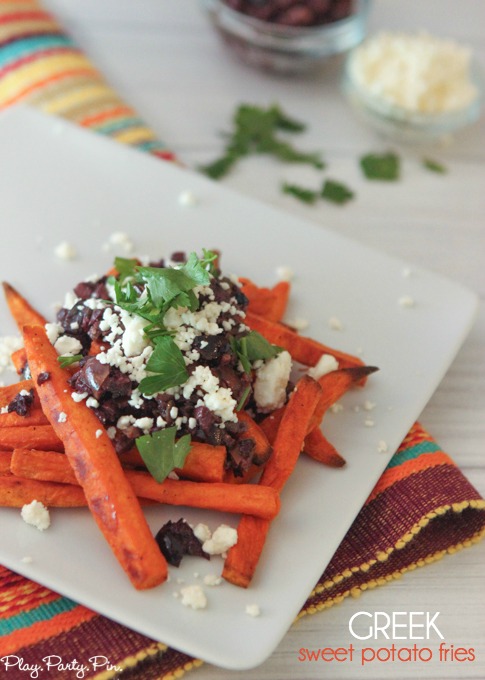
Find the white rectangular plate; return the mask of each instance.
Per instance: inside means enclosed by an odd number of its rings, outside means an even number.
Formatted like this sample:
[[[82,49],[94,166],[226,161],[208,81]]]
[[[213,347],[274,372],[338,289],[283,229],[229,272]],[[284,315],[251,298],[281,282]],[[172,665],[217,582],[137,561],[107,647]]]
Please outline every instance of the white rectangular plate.
[[[343,399],[344,411],[324,417],[324,432],[349,463],[345,469],[333,470],[302,459],[282,495],[282,511],[273,524],[254,582],[247,591],[226,584],[206,589],[209,604],[203,612],[185,608],[173,594],[184,584],[200,582],[205,573],[220,573],[223,561],[186,558],[179,570],[172,568],[170,582],[148,592],[135,592],[122,572],[86,510],[53,510],[50,530],[42,533],[23,523],[18,510],[1,509],[0,561],[7,566],[119,622],[192,655],[229,669],[255,667],[270,655],[291,624],[395,450],[441,380],[472,324],[477,304],[475,294],[433,273],[415,268],[407,278],[403,274],[405,264],[309,223],[234,193],[202,177],[65,123],[26,109],[16,109],[0,116],[1,278],[15,285],[50,319],[54,315],[53,304],[63,300],[64,293],[88,275],[108,270],[114,254],[131,255],[120,249],[102,249],[113,232],[125,232],[135,242],[137,254],[150,254],[154,259],[177,250],[221,249],[223,271],[248,276],[263,285],[273,285],[277,266],[289,266],[295,273],[289,316],[310,320],[309,335],[352,354],[361,351],[366,363],[381,367],[363,390],[357,389]],[[146,514],[154,532],[166,521],[184,516],[191,522],[204,521],[214,528],[222,522],[236,525],[237,517],[167,507],[152,509]],[[62,261],[54,254],[55,246],[66,240],[79,252],[75,261]],[[0,309],[1,336],[16,332],[3,302]],[[198,200],[193,207],[181,206],[178,196],[188,189]],[[253,619],[244,612],[247,604],[258,603],[262,616]],[[335,315],[342,323],[342,331],[331,330],[327,320]],[[416,304],[406,308],[398,303],[403,295],[411,296]],[[370,413],[358,408],[367,400],[376,405]],[[387,442],[388,453],[377,452],[380,440]],[[33,558],[29,565],[21,561],[25,555]],[[371,418],[375,426],[366,426],[365,418]]]

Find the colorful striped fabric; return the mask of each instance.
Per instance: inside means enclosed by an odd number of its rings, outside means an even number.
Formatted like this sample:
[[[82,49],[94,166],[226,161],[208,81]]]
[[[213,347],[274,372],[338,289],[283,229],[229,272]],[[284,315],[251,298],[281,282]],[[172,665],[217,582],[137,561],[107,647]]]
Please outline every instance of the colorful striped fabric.
[[[485,528],[485,503],[452,461],[417,423],[392,459],[301,611],[300,616],[330,607],[351,595],[356,597],[364,591],[386,583],[408,571],[472,544],[484,536]],[[173,155],[127,104],[121,100],[53,18],[34,0],[0,0],[0,109],[19,102],[28,103],[165,159],[173,159]],[[34,665],[54,650],[64,658],[75,659],[89,668],[82,677],[103,680],[116,677],[123,668],[123,676],[145,680],[178,678],[201,662],[122,626],[5,568],[0,567],[0,655],[15,654],[21,656],[25,665]],[[109,665],[96,667],[87,660],[100,654],[101,649]],[[56,669],[49,677],[71,679],[73,671]]]
[[[22,102],[35,106],[45,112],[58,115],[120,141],[137,147],[165,159],[173,159],[172,154],[153,132],[106,82],[99,72],[66,34],[53,17],[48,14],[36,0],[0,0],[0,109]]]
[[[337,604],[350,595],[356,597],[364,591],[387,583],[408,571],[427,564],[480,540],[485,533],[485,503],[451,460],[420,425],[416,424],[392,459],[330,563],[311,593],[299,616],[312,614]],[[64,658],[74,658],[91,668],[84,677],[100,680],[116,677],[120,669],[134,669],[137,680],[179,678],[183,672],[198,666],[201,662],[111,621],[80,605],[0,566],[0,649],[2,653],[20,655],[26,664],[34,664],[54,650],[61,650]],[[99,653],[100,648],[113,668],[92,668],[88,660]],[[55,678],[72,678],[71,671],[56,671]]]

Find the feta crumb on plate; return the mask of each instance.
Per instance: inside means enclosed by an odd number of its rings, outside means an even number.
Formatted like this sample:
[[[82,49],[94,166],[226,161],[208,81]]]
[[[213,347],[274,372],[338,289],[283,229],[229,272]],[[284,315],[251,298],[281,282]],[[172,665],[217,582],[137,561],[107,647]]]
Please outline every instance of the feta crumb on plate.
[[[231,547],[237,543],[237,532],[234,528],[224,524],[221,524],[213,533],[211,538],[210,538],[203,543],[202,547],[205,552],[211,555],[221,555],[227,551]]]
[[[260,616],[261,611],[259,605],[254,603],[246,605],[245,611],[248,615],[252,617],[256,617]]]
[[[31,503],[23,505],[21,512],[22,519],[28,524],[33,526],[42,532],[50,526],[50,517],[49,510],[40,501],[34,500]]]
[[[75,259],[77,256],[77,252],[75,248],[70,244],[66,241],[63,241],[55,248],[54,253],[58,258],[66,261]]]
[[[201,586],[197,584],[193,584],[181,588],[180,593],[182,597],[181,601],[183,605],[184,605],[193,609],[204,609],[207,605],[207,598]]]

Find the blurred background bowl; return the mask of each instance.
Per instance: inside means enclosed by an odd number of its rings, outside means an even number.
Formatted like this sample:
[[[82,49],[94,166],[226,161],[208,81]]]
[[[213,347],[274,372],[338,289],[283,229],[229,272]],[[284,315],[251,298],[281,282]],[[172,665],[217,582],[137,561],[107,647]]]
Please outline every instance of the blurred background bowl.
[[[476,96],[461,107],[441,112],[429,112],[410,109],[392,102],[358,82],[353,67],[353,61],[360,48],[356,48],[347,56],[342,83],[343,91],[357,116],[382,136],[400,143],[414,145],[426,145],[449,140],[450,136],[477,121],[481,116],[484,104],[485,82],[482,68],[476,59],[471,57],[469,71],[470,84],[476,89]]]
[[[288,74],[297,74],[317,68],[323,64],[330,58],[347,51],[359,44],[365,36],[371,0],[320,0],[316,3],[311,1],[287,2],[286,15],[282,17],[281,13],[274,21],[269,5],[283,6],[281,2],[272,2],[264,0],[246,0],[258,17],[235,8],[246,6],[238,0],[201,0],[210,19],[227,46],[243,61],[253,66],[276,72]],[[302,9],[310,9],[317,4],[328,8],[327,13],[322,15],[325,22],[314,25],[294,25],[302,15]],[[269,16],[267,20],[260,17]]]

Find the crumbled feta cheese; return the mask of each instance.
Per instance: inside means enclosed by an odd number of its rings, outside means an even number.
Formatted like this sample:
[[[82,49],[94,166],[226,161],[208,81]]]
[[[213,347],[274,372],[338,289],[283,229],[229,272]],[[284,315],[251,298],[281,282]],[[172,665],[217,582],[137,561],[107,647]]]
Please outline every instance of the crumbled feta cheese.
[[[97,439],[98,439],[102,436],[103,432],[103,430],[101,429],[97,429],[95,433],[96,440]]]
[[[410,277],[412,273],[412,269],[408,267],[404,267],[402,270],[401,275],[402,273],[403,278],[408,278]]]
[[[381,440],[378,442],[378,446],[377,449],[379,453],[386,453],[388,450],[388,445],[386,441],[385,440]]]
[[[42,531],[46,530],[50,525],[50,517],[49,510],[40,501],[34,500],[31,503],[23,505],[21,512],[22,519],[28,524],[33,526],[39,530]]]
[[[62,335],[54,342],[54,347],[60,356],[74,356],[82,352],[82,346],[81,342],[77,339],[67,335]]]
[[[338,369],[339,365],[335,357],[329,354],[323,354],[315,366],[308,369],[307,374],[316,380],[330,372],[334,371]]]
[[[128,313],[124,310],[121,310],[120,317],[125,329],[123,333],[121,344],[125,356],[132,357],[140,354],[149,344],[148,340],[144,334],[143,329],[147,324],[146,320],[142,317]]]
[[[254,384],[254,397],[258,408],[261,412],[272,411],[281,406],[285,403],[286,395],[286,390],[291,372],[292,364],[291,355],[286,351],[282,351],[281,353],[270,359],[262,366],[255,371],[256,377]]]
[[[60,412],[58,416],[58,421],[59,423],[63,423],[67,421],[67,414],[64,412]]]
[[[108,248],[112,246],[119,246],[127,253],[131,253],[134,249],[134,245],[132,241],[126,233],[120,232],[115,232],[110,235],[108,244],[106,244]]]
[[[410,308],[415,306],[415,302],[414,298],[409,295],[403,295],[398,299],[398,303],[401,307],[406,308]]]
[[[88,394],[87,392],[80,393],[76,392],[72,392],[71,394],[71,398],[77,403],[82,401],[87,398]]]
[[[296,331],[300,331],[305,330],[309,327],[310,323],[308,320],[301,317],[295,317],[297,318],[286,320],[285,318],[285,324],[289,326]]]
[[[29,564],[33,562],[33,560],[32,556],[25,556],[21,558],[21,562],[25,564]]]
[[[23,343],[21,338],[17,336],[5,336],[0,338],[0,372],[7,370],[15,371],[15,368],[12,362],[11,357],[12,353],[22,347]]]
[[[63,333],[63,328],[60,324],[56,323],[45,323],[45,331],[50,343],[54,345],[60,334]]]
[[[211,538],[212,534],[211,530],[209,528],[206,524],[202,523],[198,523],[193,530],[195,536],[199,541],[203,543]]]
[[[256,617],[260,616],[261,612],[260,608],[258,604],[253,603],[253,604],[246,605],[245,610],[246,614],[247,614],[252,617]]]
[[[204,609],[207,605],[207,598],[201,586],[197,584],[193,584],[181,588],[180,593],[182,597],[181,601],[183,605],[190,607],[193,609]]]
[[[210,573],[210,574],[205,575],[203,579],[204,585],[211,586],[209,587],[214,587],[220,585],[222,582],[222,577],[218,576],[215,574]]]
[[[343,330],[343,325],[341,321],[338,317],[334,316],[331,316],[328,321],[329,327],[333,330],[334,330],[338,331]]]
[[[365,418],[364,425],[367,427],[372,427],[375,425],[375,421],[369,418],[367,418],[366,420]]]
[[[373,410],[374,409],[376,405],[375,403],[370,401],[371,400],[365,400],[363,406],[364,410],[369,411]]]
[[[60,259],[68,261],[77,258],[77,252],[75,248],[70,244],[66,241],[62,241],[55,249],[54,252],[56,256]]]
[[[211,537],[203,543],[202,547],[203,551],[211,555],[220,555],[226,552],[231,547],[237,543],[237,530],[225,524],[221,524],[213,533]]]
[[[398,33],[382,32],[362,44],[355,52],[350,64],[351,76],[359,87],[382,102],[381,108],[397,105],[409,111],[424,113],[438,113],[455,111],[465,108],[478,97],[478,92],[470,77],[471,51],[453,41],[435,37],[423,32],[413,35]]]
[[[188,207],[192,207],[197,205],[198,201],[197,197],[190,190],[185,190],[180,193],[178,197],[178,201],[181,206]]]
[[[99,407],[99,402],[93,397],[88,397],[86,401],[86,405],[90,408],[95,409]]]
[[[294,277],[294,272],[290,267],[282,265],[283,266],[278,266],[276,269],[276,274],[279,280],[281,281],[285,281],[290,282]]]

